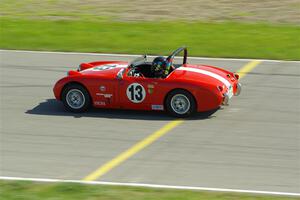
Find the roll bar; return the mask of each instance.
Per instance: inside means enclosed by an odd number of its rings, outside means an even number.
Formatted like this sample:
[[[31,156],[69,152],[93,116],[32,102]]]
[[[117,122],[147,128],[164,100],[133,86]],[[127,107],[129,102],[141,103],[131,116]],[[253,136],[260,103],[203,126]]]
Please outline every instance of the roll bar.
[[[187,49],[184,45],[184,47],[181,47],[175,50],[171,55],[167,57],[167,61],[170,62],[172,62],[175,56],[178,55],[181,51],[185,51],[184,52],[183,64],[186,64],[187,62]]]

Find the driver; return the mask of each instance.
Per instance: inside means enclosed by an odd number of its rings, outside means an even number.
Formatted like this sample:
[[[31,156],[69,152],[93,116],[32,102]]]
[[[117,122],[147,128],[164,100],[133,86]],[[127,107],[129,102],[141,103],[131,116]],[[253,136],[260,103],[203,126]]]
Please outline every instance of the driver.
[[[152,63],[151,69],[153,76],[153,77],[158,78],[165,78],[169,73],[171,68],[171,64],[167,61],[167,59],[162,56],[159,56],[154,59]]]

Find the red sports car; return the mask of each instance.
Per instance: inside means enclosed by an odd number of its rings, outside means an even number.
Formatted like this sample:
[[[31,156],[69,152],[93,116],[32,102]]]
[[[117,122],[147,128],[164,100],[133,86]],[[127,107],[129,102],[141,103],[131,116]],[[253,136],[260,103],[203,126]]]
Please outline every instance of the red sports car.
[[[87,63],[82,63],[76,71],[69,71],[67,76],[59,80],[54,87],[54,94],[57,100],[61,100],[66,108],[70,111],[75,112],[81,112],[85,111],[91,106],[102,108],[133,109],[142,110],[154,110],[167,111],[174,116],[179,117],[187,117],[196,112],[202,112],[216,109],[222,105],[227,105],[230,98],[234,95],[239,95],[241,91],[241,87],[238,74],[216,67],[204,65],[195,65],[187,63],[187,48],[181,47],[166,58],[160,57],[161,64],[164,75],[157,75],[157,65],[152,62],[147,62],[147,56],[140,57],[129,63],[121,61],[99,61]],[[174,58],[182,52],[184,53],[182,63],[176,65]],[[165,71],[167,65],[169,70]]]

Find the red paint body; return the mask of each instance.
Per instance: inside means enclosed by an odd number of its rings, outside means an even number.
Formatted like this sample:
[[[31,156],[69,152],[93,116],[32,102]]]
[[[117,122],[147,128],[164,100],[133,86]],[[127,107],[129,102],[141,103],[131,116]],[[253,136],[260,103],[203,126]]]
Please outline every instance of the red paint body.
[[[224,94],[228,92],[229,88],[224,85],[224,81],[223,82],[219,80],[221,76],[223,80],[228,81],[232,87],[233,94],[237,93],[238,76],[229,71],[211,66],[184,64],[170,73],[166,78],[154,78],[136,77],[128,76],[127,73],[129,69],[127,62],[117,61],[100,61],[98,62],[84,63],[80,65],[81,69],[77,71],[70,71],[69,75],[59,80],[55,85],[53,90],[57,100],[61,100],[61,93],[65,85],[74,82],[81,84],[87,89],[91,97],[94,107],[105,108],[135,109],[142,110],[153,110],[153,105],[162,105],[162,109],[166,97],[169,92],[175,89],[184,89],[190,92],[195,98],[197,105],[197,111],[199,112],[212,110],[218,108],[223,102],[224,98]],[[126,93],[127,87],[132,83],[139,83],[144,87],[146,94],[144,100],[139,103],[135,103],[130,100]],[[200,70],[210,73],[219,78],[215,78],[207,75],[191,71],[184,71],[185,68]],[[109,64],[114,64],[118,67],[102,70],[95,70],[95,67],[107,66]],[[117,75],[123,68],[125,71],[122,79],[116,77]]]

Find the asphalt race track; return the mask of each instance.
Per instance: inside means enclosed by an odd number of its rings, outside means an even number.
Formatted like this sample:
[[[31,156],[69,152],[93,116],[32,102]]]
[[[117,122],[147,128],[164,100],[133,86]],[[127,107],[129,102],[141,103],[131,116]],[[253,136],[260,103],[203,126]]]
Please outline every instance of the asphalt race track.
[[[184,122],[149,146],[103,176],[99,180],[103,181],[191,186],[286,192],[300,193],[300,62],[284,62],[264,61],[242,79],[243,89],[242,94],[231,101],[230,106],[222,108],[206,117],[201,114]],[[173,119],[162,113],[118,110],[105,110],[95,109],[83,114],[74,114],[66,112],[61,103],[55,100],[52,91],[53,84],[70,69],[76,69],[79,63],[97,60],[132,60],[134,57],[78,54],[40,53],[5,51],[1,51],[1,80],[0,84],[1,94],[1,145],[0,176],[36,178],[47,178],[81,180],[96,169],[133,145],[159,129]],[[239,69],[249,62],[245,60],[188,59],[188,63],[198,63],[214,65],[235,71]]]

